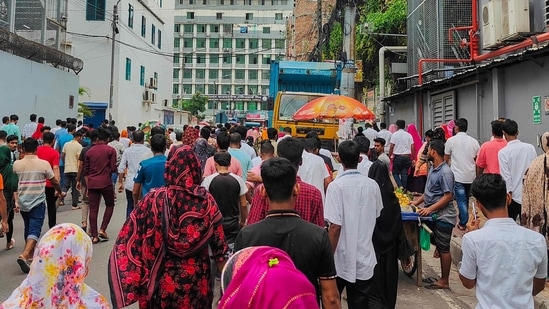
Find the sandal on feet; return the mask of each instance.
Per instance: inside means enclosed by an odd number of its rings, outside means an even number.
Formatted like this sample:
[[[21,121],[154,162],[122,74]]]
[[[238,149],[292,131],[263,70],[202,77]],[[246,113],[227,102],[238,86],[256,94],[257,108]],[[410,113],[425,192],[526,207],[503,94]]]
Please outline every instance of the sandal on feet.
[[[109,240],[109,238],[105,231],[100,231],[98,234],[99,238],[103,239],[104,240]]]
[[[427,277],[423,279],[422,280],[423,283],[431,284],[438,281],[438,278],[434,277]]]
[[[29,273],[30,271],[30,261],[25,259],[23,256],[19,256],[17,260],[17,262],[19,265],[21,269],[24,273]]]
[[[76,205],[78,206],[72,206],[72,210],[78,210],[82,208],[83,207]]]
[[[98,237],[92,237],[92,244],[99,244],[97,243],[101,242],[101,239]]]
[[[15,239],[12,238],[10,242],[8,244],[7,242],[6,249],[9,250],[10,250],[14,248],[15,243]]]
[[[447,289],[451,289],[450,288],[449,286],[441,286],[435,282],[433,283],[432,283],[424,285],[425,288],[431,290]]]

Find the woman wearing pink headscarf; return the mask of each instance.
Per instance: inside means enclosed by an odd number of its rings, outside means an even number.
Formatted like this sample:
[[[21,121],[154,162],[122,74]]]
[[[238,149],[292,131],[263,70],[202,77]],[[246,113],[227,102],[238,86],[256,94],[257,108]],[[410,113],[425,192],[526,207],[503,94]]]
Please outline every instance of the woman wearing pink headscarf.
[[[389,129],[388,127],[389,132],[394,133],[399,129],[397,128],[396,124],[390,124]]]
[[[425,185],[425,181],[424,177],[419,176],[415,175],[415,171],[414,164],[412,164],[412,167],[409,173],[407,185],[406,189],[411,192],[423,193]],[[419,161],[421,154],[420,149],[421,151],[423,145],[422,140],[414,123],[410,123],[407,128],[407,132],[412,136],[414,145],[414,151],[412,154],[412,160],[415,162]]]
[[[293,262],[286,252],[276,248],[264,246],[258,247],[249,247],[236,252],[227,263],[222,274],[221,285],[224,292],[219,304],[219,309],[234,309],[247,308],[251,309],[276,308],[300,309],[304,308],[311,309],[319,308],[315,289],[304,274],[297,270]]]

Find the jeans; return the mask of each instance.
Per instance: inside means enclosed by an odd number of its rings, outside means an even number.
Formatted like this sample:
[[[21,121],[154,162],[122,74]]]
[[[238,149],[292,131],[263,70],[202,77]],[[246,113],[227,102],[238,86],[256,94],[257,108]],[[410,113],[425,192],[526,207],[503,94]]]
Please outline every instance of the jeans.
[[[116,172],[114,174],[113,172],[111,176],[111,180],[114,186],[115,185],[116,185],[118,178],[118,173]]]
[[[102,230],[106,230],[113,214],[114,208],[114,187],[111,183],[107,187],[100,189],[88,189],[89,209],[89,220],[90,232],[92,237],[97,237],[98,235],[97,222],[99,210],[99,206],[101,201],[101,195],[104,198],[106,207],[100,228]]]
[[[354,283],[349,282],[337,276],[336,282],[340,295],[345,287],[346,288],[347,294],[347,301],[349,309],[365,309],[369,308],[370,299],[370,294],[372,279],[366,280],[360,280],[356,279]]]
[[[44,202],[34,207],[28,212],[22,211],[20,212],[22,216],[24,223],[24,234],[25,240],[29,239],[33,239],[38,242],[45,217],[46,206]]]
[[[407,185],[408,171],[411,165],[411,160],[409,155],[394,155],[392,174],[398,187],[406,188]]]
[[[65,182],[65,180],[64,165],[59,165],[60,179],[59,181],[61,189],[62,188],[64,188]]]
[[[64,193],[68,192],[69,188],[71,189],[72,205],[75,208],[78,204],[79,193],[77,189],[76,190],[77,174],[76,172],[68,172],[70,173],[65,173],[65,186],[63,189]]]
[[[133,191],[125,189],[125,192],[127,201],[126,218],[128,218],[134,208],[134,204],[132,192]]]
[[[469,219],[468,212],[468,204],[471,184],[467,184],[458,182],[455,182],[455,189],[454,187],[455,199],[458,207],[459,215],[459,225],[466,226]]]
[[[56,225],[56,215],[57,209],[56,202],[57,198],[55,195],[55,189],[52,187],[46,187],[45,190],[46,198],[46,202],[48,217],[48,224],[49,228],[51,228]]]

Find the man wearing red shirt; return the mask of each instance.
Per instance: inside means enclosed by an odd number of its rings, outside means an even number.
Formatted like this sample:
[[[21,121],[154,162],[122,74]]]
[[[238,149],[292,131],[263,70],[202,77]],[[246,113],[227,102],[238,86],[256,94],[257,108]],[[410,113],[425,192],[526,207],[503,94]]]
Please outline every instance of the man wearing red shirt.
[[[298,175],[295,179],[300,191],[296,197],[295,205],[295,209],[300,215],[302,219],[309,222],[323,227],[325,226],[322,196],[319,190],[313,185],[303,182]],[[278,142],[277,149],[278,157],[285,158],[289,160],[298,169],[302,161],[303,145],[301,141],[295,138],[288,137]],[[248,217],[248,224],[253,224],[265,218],[269,209],[268,199],[264,191],[263,184],[256,188]]]
[[[42,137],[43,145],[37,148],[37,157],[48,162],[53,170],[55,178],[59,181],[60,177],[59,164],[60,157],[59,153],[53,148],[55,136],[52,132],[45,132]],[[52,185],[49,179],[47,179],[45,191],[46,195],[46,201],[48,217],[48,223],[49,229],[56,225],[56,214],[57,210],[56,203],[57,198],[55,195],[55,190]]]
[[[86,152],[83,171],[88,190],[89,210],[90,231],[93,243],[99,243],[99,236],[104,240],[108,240],[106,230],[113,214],[115,204],[114,199],[115,194],[111,176],[117,169],[116,160],[117,162],[117,153],[115,149],[107,144],[110,134],[109,130],[102,128],[98,128],[98,137],[95,145]],[[97,228],[97,219],[102,195],[105,200],[106,207],[99,232]]]
[[[482,144],[476,159],[476,175],[478,176],[484,173],[496,174],[500,174],[498,155],[498,152],[507,145],[507,141],[503,137],[503,123],[499,120],[495,120],[491,122],[492,131],[492,135],[493,139]]]

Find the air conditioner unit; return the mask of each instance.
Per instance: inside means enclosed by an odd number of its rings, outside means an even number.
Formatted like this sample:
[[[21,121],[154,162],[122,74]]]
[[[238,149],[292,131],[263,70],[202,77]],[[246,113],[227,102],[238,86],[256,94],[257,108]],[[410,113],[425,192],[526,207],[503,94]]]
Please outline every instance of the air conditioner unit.
[[[145,90],[145,92],[143,94],[143,103],[151,103],[153,96],[153,92],[150,90]]]
[[[483,49],[489,49],[495,47],[501,43],[499,40],[501,37],[501,0],[492,0],[482,7],[482,43]]]
[[[150,83],[149,81],[150,88],[155,89],[157,89],[158,88],[157,83],[157,79],[155,78],[150,78]]]
[[[514,40],[520,37],[522,34],[530,32],[529,4],[529,0],[501,0],[501,12],[502,16],[501,31],[501,41]]]

